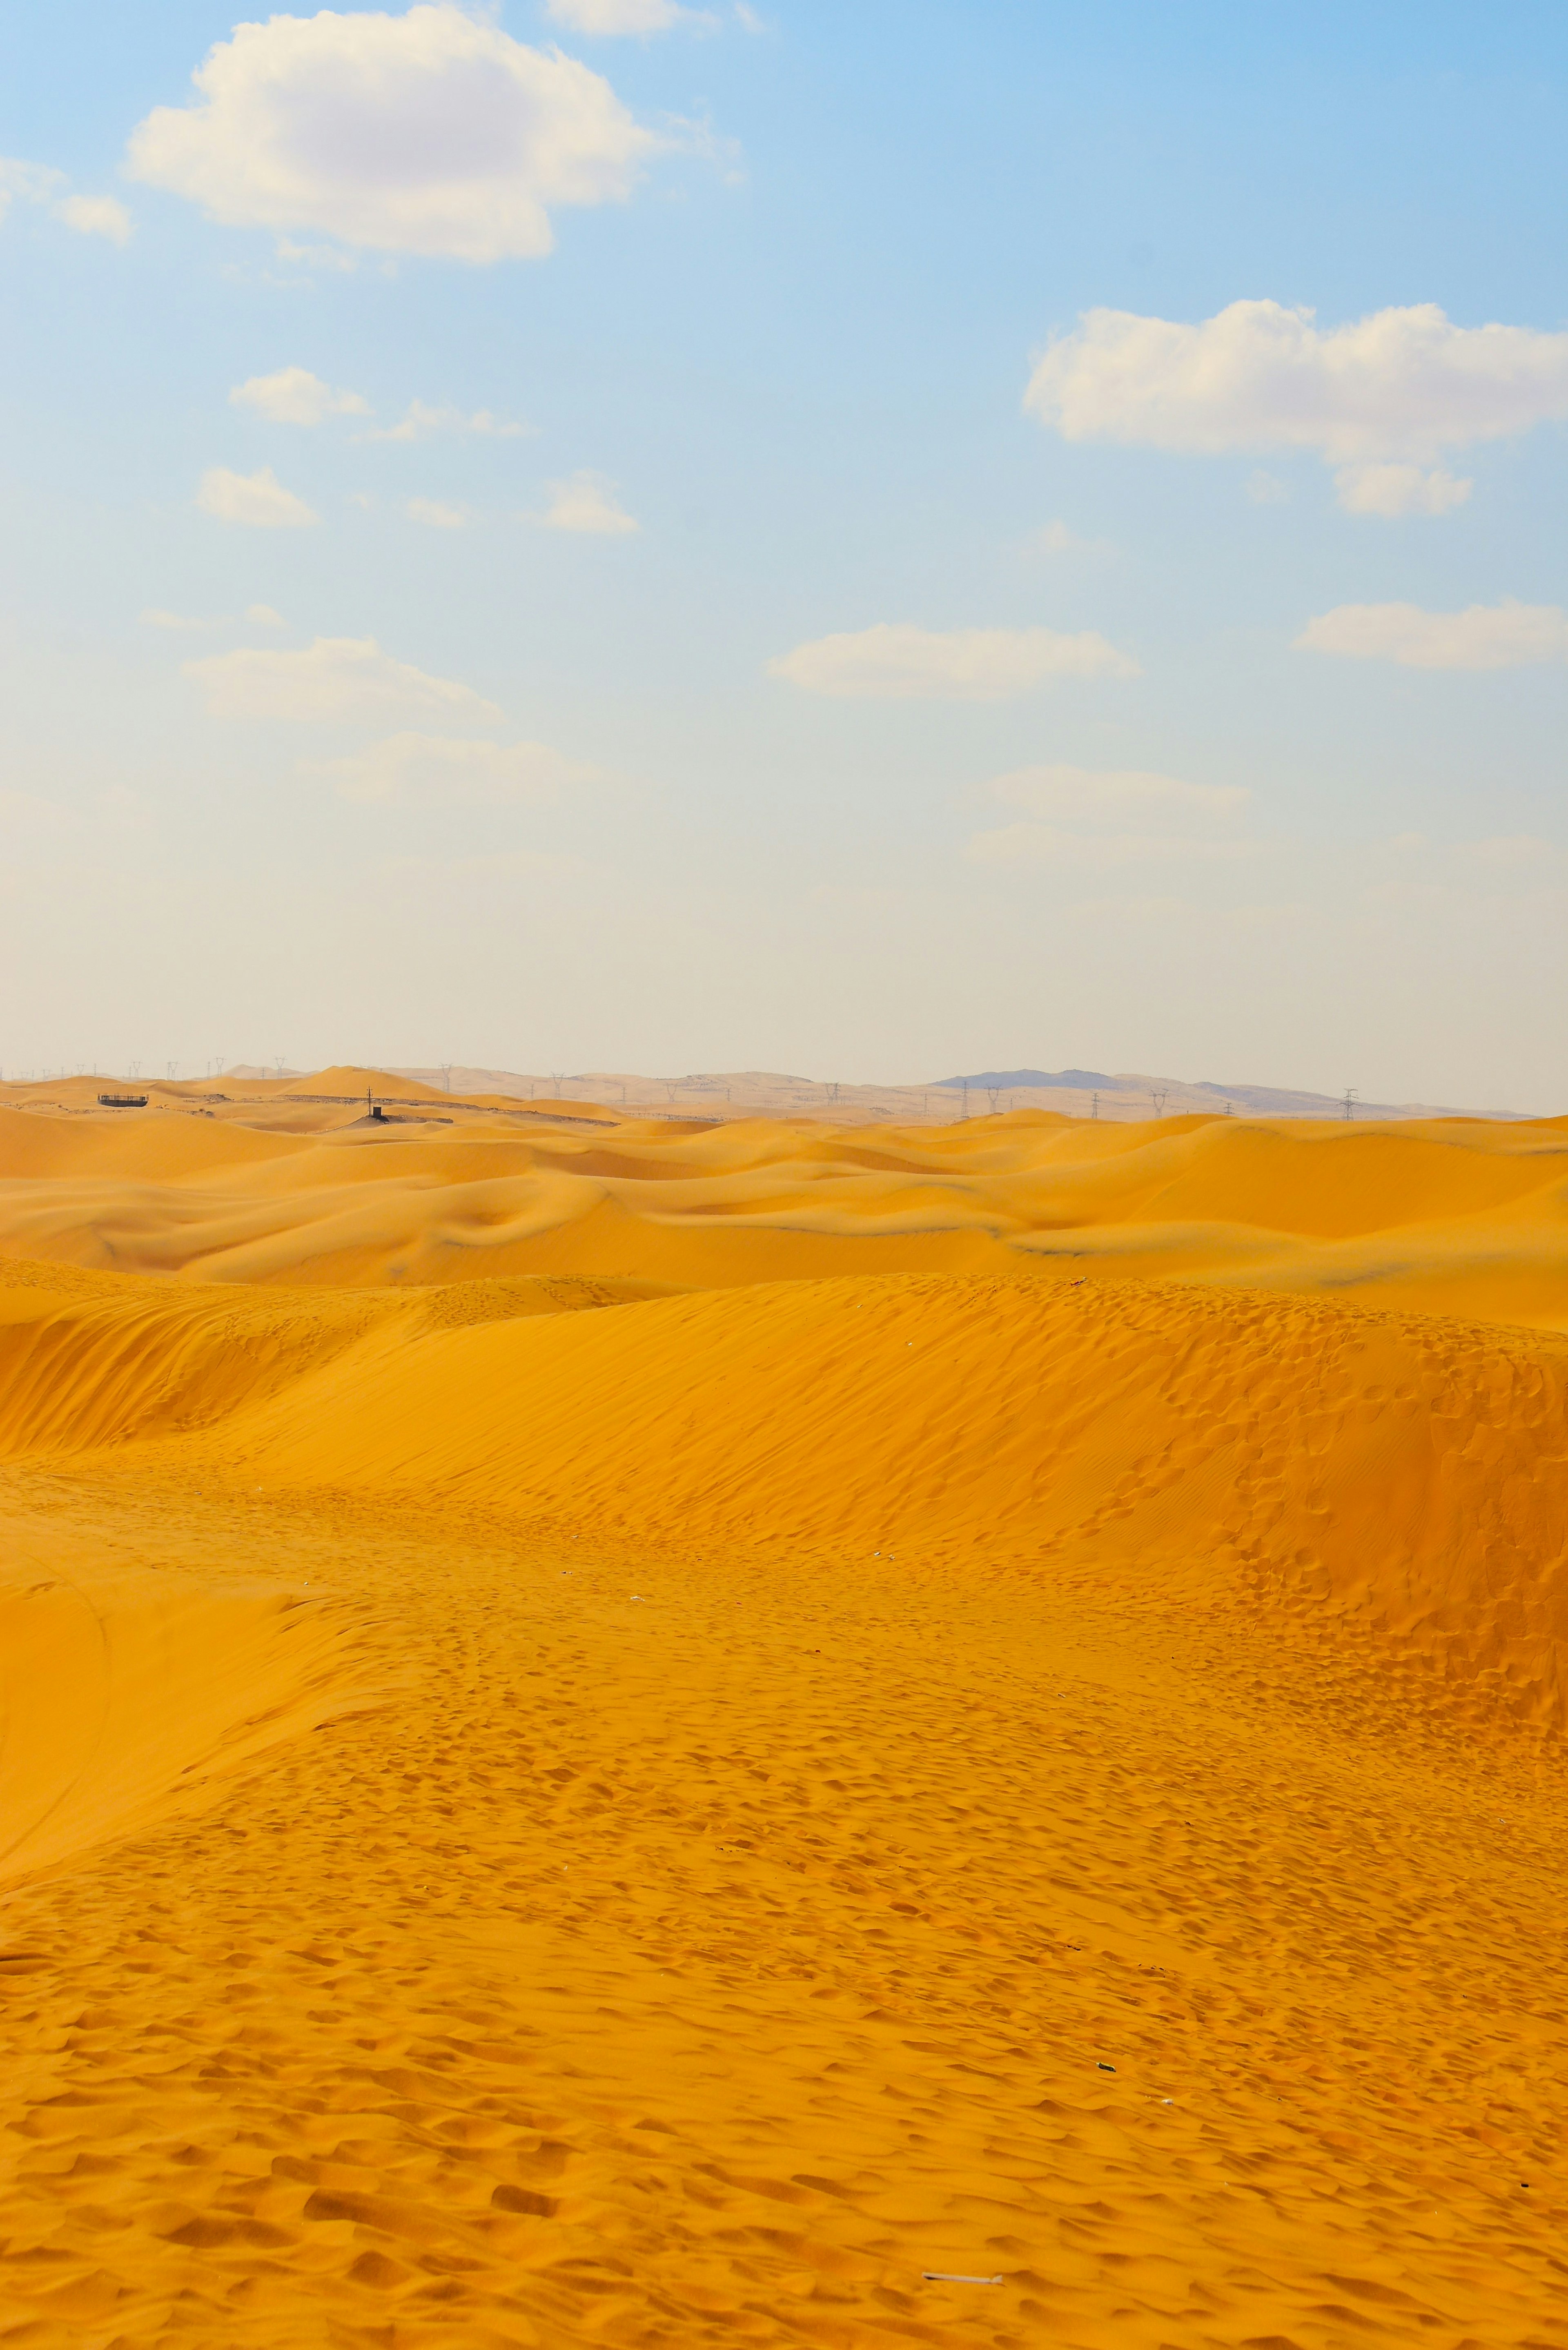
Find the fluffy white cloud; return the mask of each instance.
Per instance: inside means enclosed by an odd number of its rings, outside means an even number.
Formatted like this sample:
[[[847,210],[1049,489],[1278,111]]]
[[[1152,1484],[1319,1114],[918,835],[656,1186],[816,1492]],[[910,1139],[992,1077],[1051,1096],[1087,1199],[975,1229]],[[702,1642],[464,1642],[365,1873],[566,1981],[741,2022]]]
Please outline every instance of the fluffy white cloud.
[[[618,504],[611,484],[604,474],[582,470],[567,478],[546,484],[552,499],[545,512],[536,518],[545,528],[597,535],[625,535],[638,532],[639,525]]]
[[[1135,770],[1096,770],[1059,764],[1012,770],[982,786],[985,796],[1021,810],[1032,817],[1057,823],[1103,822],[1108,819],[1132,817],[1145,824],[1184,826],[1234,818],[1247,807],[1252,795],[1243,786],[1192,784],[1158,772]]]
[[[769,671],[811,691],[841,698],[1001,700],[1022,694],[1058,677],[1133,676],[1138,665],[1094,630],[1067,634],[1043,628],[929,631],[908,625],[879,624],[860,632],[832,635],[800,646],[768,663]]]
[[[373,441],[412,442],[435,432],[447,432],[505,438],[524,436],[535,429],[524,423],[497,419],[490,411],[482,410],[468,415],[452,406],[437,407],[415,399],[400,422],[392,427],[374,429],[363,437]]]
[[[288,624],[285,618],[273,608],[262,603],[254,603],[246,608],[245,619],[253,626],[276,629],[287,629]]]
[[[384,653],[375,640],[317,639],[306,650],[272,650],[246,648],[184,664],[184,673],[203,688],[210,714],[223,718],[339,723],[438,716],[470,723],[496,720],[501,712],[467,685],[425,673]]]
[[[132,223],[125,206],[113,197],[60,193],[68,184],[67,175],[56,169],[0,156],[0,222],[15,198],[36,205],[47,205],[55,217],[80,234],[103,236],[122,246],[132,234]]]
[[[554,243],[548,208],[626,199],[659,140],[638,125],[604,78],[576,59],[531,48],[451,0],[422,0],[401,14],[322,12],[241,25],[195,70],[196,103],[154,109],[131,135],[128,161],[132,176],[190,199],[224,224],[316,232],[354,245],[483,263],[546,254]]]
[[[1106,309],[1091,310],[1038,361],[1024,398],[1027,410],[1071,441],[1105,440],[1176,451],[1224,452],[1277,447],[1311,449],[1336,466],[1356,469],[1395,464],[1410,470],[1400,481],[1356,473],[1341,484],[1341,500],[1357,513],[1440,513],[1458,504],[1469,490],[1440,472],[1421,483],[1415,469],[1432,465],[1442,451],[1498,439],[1568,414],[1568,334],[1493,324],[1472,328],[1457,326],[1435,305],[1390,307],[1333,329],[1318,329],[1313,311],[1266,301],[1239,301],[1198,325]]]
[[[1475,605],[1457,613],[1430,612],[1409,603],[1339,606],[1312,619],[1295,642],[1297,648],[1357,659],[1380,660],[1427,670],[1489,671],[1568,660],[1568,612],[1558,607],[1531,606],[1507,599],[1494,607]]]
[[[409,501],[406,509],[409,518],[426,526],[452,531],[464,527],[469,519],[468,510],[462,505],[423,498],[413,498]]]
[[[57,217],[79,234],[101,236],[117,244],[125,245],[132,233],[132,222],[124,205],[114,197],[74,194],[61,200],[53,207]]]
[[[1471,479],[1457,478],[1440,467],[1428,472],[1414,464],[1387,463],[1342,467],[1335,476],[1337,502],[1347,512],[1396,518],[1415,515],[1441,515],[1467,502],[1474,486]]]
[[[388,737],[351,757],[309,764],[308,772],[332,783],[345,798],[366,803],[392,802],[442,806],[461,803],[545,806],[557,801],[573,785],[591,777],[596,771],[541,743],[466,740],[410,732]]]
[[[369,404],[361,395],[347,390],[334,389],[304,367],[289,366],[265,376],[254,377],[231,390],[228,400],[234,407],[250,410],[273,421],[315,427],[331,415],[369,414]]]
[[[713,22],[711,17],[677,4],[679,0],[546,0],[546,12],[552,20],[589,36],[604,36],[645,35],[668,30],[684,22],[706,26]]]
[[[202,478],[197,502],[203,512],[224,522],[255,527],[300,527],[317,524],[320,518],[305,502],[280,485],[271,468],[264,467],[249,477],[224,468],[210,468]]]

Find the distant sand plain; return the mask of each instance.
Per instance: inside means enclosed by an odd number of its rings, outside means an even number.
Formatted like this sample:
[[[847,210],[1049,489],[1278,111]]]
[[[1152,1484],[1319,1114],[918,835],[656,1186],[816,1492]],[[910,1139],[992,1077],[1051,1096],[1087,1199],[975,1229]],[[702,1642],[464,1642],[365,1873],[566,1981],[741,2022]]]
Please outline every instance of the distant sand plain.
[[[265,1084],[152,1087],[147,1109],[100,1110],[93,1079],[0,1091],[0,2343],[119,2345],[1119,2345],[1528,2344],[1568,2338],[1565,2002],[1560,1849],[1568,1664],[1568,1121],[1334,1123],[1189,1116],[1117,1126],[1027,1111],[940,1127],[623,1116],[614,1104],[474,1099],[352,1068]]]

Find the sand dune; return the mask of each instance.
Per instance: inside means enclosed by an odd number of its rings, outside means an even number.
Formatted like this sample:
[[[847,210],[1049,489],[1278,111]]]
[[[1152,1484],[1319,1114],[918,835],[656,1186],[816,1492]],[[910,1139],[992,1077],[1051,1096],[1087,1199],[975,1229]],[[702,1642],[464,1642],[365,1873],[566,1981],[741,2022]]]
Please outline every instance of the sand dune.
[[[1556,1890],[1568,1628],[1568,1381],[1560,1125],[1332,1129],[1191,1118],[1121,1131],[1029,1116],[932,1134],[753,1122],[704,1129],[452,1106],[452,1126],[371,1131],[280,1093],[246,1103],[0,1112],[5,1245],[0,1263],[0,2339],[50,2345],[1296,2345],[1552,2343],[1564,2324],[1562,2039],[1568,1984]]]
[[[204,1115],[201,1088],[165,1089],[144,1112],[0,1107],[0,1247],[87,1266],[242,1283],[440,1284],[487,1275],[611,1275],[684,1286],[910,1271],[1155,1277],[1364,1296],[1392,1306],[1568,1328],[1568,1121],[1410,1121],[1386,1126],[1191,1117],[1118,1128],[1030,1111],[945,1128],[856,1129],[764,1119],[714,1126],[622,1118],[602,1105],[468,1104],[440,1097],[447,1124],[369,1127],[355,1122],[366,1072],[337,1070]]]

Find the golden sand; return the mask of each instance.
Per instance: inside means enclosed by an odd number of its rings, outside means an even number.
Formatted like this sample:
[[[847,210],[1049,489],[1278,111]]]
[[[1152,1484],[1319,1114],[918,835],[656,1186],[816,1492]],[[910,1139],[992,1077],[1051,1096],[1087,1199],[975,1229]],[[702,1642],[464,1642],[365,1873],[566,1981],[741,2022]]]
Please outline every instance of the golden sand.
[[[225,1102],[168,1087],[146,1111],[99,1111],[87,1087],[34,1089],[0,1108],[0,2345],[1537,2345],[1567,2338],[1563,1910],[1557,1878],[1568,1666],[1568,1124],[1334,1127],[1192,1118],[1109,1129],[1031,1113],[938,1129],[677,1123],[452,1103],[450,1126],[362,1127],[350,1071]]]

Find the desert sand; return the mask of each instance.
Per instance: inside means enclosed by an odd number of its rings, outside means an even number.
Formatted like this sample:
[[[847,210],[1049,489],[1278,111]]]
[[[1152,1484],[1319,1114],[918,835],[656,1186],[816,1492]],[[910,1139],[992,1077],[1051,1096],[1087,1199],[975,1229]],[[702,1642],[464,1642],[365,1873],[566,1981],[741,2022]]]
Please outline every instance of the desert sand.
[[[1568,1121],[1345,1124],[1185,1117],[1116,1128],[1032,1110],[939,1127],[639,1118],[601,1103],[463,1099],[383,1074],[342,1069],[267,1087],[151,1087],[145,1110],[99,1109],[93,1079],[0,1091],[0,2344],[283,2345],[1538,2345],[1568,2339],[1562,1821],[1568,1677]]]

